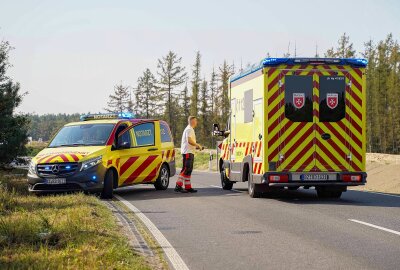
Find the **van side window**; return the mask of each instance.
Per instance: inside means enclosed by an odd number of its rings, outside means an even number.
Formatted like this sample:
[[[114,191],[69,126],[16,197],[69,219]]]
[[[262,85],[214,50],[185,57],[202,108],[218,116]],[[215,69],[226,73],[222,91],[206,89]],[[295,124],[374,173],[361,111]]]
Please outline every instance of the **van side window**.
[[[145,124],[140,124],[132,128],[133,132],[133,137],[134,141],[133,146],[141,147],[142,146],[150,146],[155,144],[154,123],[143,123]]]
[[[335,122],[339,121],[345,117],[345,92],[346,84],[344,76],[320,76],[320,80],[319,109],[320,114],[319,121],[322,122]]]
[[[313,96],[313,76],[306,76],[286,75],[285,78],[285,117],[294,122],[313,122],[313,104],[312,100]]]
[[[160,122],[160,128],[161,138],[161,142],[172,142],[172,138],[169,127],[168,126],[166,123]]]

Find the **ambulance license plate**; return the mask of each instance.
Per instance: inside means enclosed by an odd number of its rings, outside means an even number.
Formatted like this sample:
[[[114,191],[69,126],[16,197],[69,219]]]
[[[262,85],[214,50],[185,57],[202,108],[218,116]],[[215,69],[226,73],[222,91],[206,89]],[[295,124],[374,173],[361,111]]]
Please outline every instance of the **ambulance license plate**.
[[[64,184],[66,183],[66,178],[52,178],[50,179],[46,179],[46,183],[51,185]]]
[[[301,176],[301,180],[304,181],[323,181],[330,180],[328,174],[302,174]]]

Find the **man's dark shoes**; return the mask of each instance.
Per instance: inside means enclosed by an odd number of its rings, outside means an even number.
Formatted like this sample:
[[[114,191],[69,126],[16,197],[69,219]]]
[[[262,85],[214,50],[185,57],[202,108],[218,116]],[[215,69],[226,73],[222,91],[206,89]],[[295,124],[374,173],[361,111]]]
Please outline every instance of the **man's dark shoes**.
[[[189,189],[186,189],[187,192],[191,193],[195,193],[198,191],[192,188]]]
[[[175,189],[173,190],[176,192],[181,192],[185,190],[181,187],[183,186],[176,185]]]

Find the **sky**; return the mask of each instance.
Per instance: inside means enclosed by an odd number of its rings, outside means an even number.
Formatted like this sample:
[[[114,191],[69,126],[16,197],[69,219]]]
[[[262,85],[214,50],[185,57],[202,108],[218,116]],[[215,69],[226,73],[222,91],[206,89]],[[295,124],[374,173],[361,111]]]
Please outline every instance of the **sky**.
[[[314,56],[317,48],[320,56],[330,47],[335,46],[340,35],[346,32],[358,51],[362,51],[364,42],[370,39],[377,41],[384,39],[388,33],[393,33],[394,39],[400,39],[400,0],[377,1],[365,0],[314,1],[310,0],[263,1],[259,0],[235,1],[200,0],[131,1],[74,0],[64,1],[34,0],[0,0],[0,40],[9,41],[14,48],[10,55],[11,68],[7,74],[21,84],[22,92],[28,92],[17,111],[27,113],[72,113],[101,112],[107,103],[108,95],[112,93],[114,85],[120,83],[134,87],[145,68],[149,68],[156,74],[158,59],[172,49],[180,56],[189,73],[194,61],[196,50],[202,53],[202,76],[208,79],[213,68],[217,68],[225,60],[238,66],[258,62],[268,54],[274,57],[280,57],[288,51],[293,55],[296,46],[296,55],[301,57]]]

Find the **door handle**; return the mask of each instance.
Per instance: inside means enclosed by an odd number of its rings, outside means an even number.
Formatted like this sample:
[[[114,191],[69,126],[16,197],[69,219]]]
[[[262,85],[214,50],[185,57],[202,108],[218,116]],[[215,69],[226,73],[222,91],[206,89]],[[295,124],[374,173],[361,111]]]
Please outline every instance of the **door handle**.
[[[327,133],[323,133],[322,135],[321,133],[321,138],[325,140],[327,140],[331,138],[331,135]]]
[[[157,148],[150,148],[146,151],[157,151],[159,149]]]

